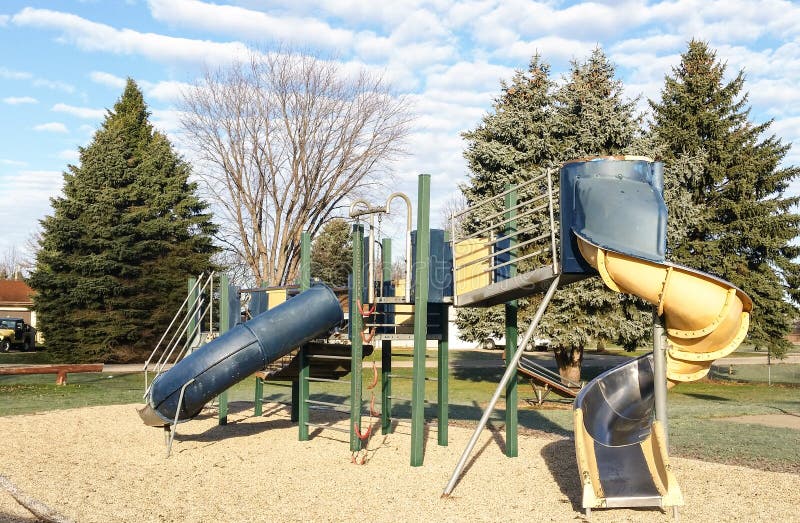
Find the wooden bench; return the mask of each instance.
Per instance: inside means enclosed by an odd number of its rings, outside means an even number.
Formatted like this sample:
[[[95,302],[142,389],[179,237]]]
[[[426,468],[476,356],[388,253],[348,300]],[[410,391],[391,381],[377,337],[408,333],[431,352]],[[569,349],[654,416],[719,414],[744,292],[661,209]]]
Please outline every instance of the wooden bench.
[[[54,365],[13,366],[0,367],[0,375],[17,375],[40,374],[56,374],[56,384],[64,386],[67,382],[67,373],[103,372],[103,364],[56,364]]]

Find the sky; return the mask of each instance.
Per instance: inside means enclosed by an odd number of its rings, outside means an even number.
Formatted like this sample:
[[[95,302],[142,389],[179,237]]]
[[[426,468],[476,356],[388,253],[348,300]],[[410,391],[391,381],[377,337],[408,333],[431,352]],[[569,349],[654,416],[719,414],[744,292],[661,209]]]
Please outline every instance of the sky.
[[[706,41],[727,65],[729,78],[744,69],[753,123],[774,119],[770,132],[794,145],[783,164],[800,166],[800,3],[784,1],[698,0],[573,2],[518,0],[320,0],[311,2],[303,0],[91,0],[27,1],[5,0],[0,3],[0,224],[0,257],[13,247],[21,250],[44,216],[51,212],[50,198],[59,195],[66,165],[78,163],[78,147],[87,145],[108,111],[121,95],[126,76],[134,79],[143,90],[153,124],[169,135],[178,150],[191,161],[190,153],[181,140],[178,104],[181,92],[205,72],[247,57],[250,49],[266,50],[284,44],[336,59],[346,68],[365,68],[382,77],[411,102],[415,117],[405,147],[408,154],[391,164],[392,182],[384,194],[374,194],[375,203],[383,202],[389,192],[400,189],[416,200],[418,173],[432,175],[431,225],[442,225],[442,206],[458,192],[458,184],[467,180],[461,133],[477,126],[500,92],[500,82],[526,66],[537,51],[551,66],[554,78],[561,81],[572,60],[585,60],[596,46],[604,48],[631,98],[641,96],[640,109],[647,110],[647,99],[658,99],[664,81],[692,38]],[[789,194],[800,194],[800,182],[794,182]]]

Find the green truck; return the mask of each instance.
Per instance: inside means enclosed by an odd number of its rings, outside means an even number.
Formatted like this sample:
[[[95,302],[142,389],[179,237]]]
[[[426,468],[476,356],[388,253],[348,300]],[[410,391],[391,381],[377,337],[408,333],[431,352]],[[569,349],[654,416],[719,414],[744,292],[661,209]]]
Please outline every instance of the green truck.
[[[35,350],[36,338],[36,329],[29,325],[21,318],[0,318],[0,352],[8,352],[12,347],[21,349],[25,351]]]

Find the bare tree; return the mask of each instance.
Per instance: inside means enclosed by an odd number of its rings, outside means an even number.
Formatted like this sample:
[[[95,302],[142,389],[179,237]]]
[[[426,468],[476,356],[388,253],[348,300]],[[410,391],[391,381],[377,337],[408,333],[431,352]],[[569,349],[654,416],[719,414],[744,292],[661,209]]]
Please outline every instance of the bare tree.
[[[461,190],[451,195],[443,204],[441,210],[441,223],[445,230],[449,232],[452,230],[453,221],[455,220],[455,230],[458,232],[463,232],[463,227],[464,215],[455,217],[456,214],[464,210],[469,206],[466,198]]]
[[[200,175],[207,183],[211,198],[224,215],[220,237],[224,244],[243,259],[259,282],[283,285],[294,278],[297,270],[301,232],[305,229],[314,234],[343,206],[355,189],[377,181],[377,176],[400,151],[410,120],[404,99],[393,97],[382,80],[362,71],[348,75],[337,63],[291,52],[251,55],[249,63],[237,63],[206,74],[204,79],[184,94],[182,126],[202,165]]]

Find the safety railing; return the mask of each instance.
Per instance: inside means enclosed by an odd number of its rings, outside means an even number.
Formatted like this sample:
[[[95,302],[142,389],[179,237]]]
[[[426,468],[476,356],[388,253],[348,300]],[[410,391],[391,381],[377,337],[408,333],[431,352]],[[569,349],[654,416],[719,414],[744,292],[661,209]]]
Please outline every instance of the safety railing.
[[[553,273],[558,273],[558,240],[557,213],[558,197],[554,195],[551,171],[545,170],[526,181],[491,197],[479,201],[452,215],[450,222],[454,259],[454,273],[456,302],[458,306],[458,295],[508,279],[516,274],[527,272],[545,266],[552,266]]]
[[[213,332],[213,314],[214,272],[199,275],[166,329],[143,366],[144,378],[144,398],[149,392],[152,382],[149,378],[152,364],[153,379],[168,369],[169,366],[181,360],[200,336],[204,326],[207,322],[209,334]]]

